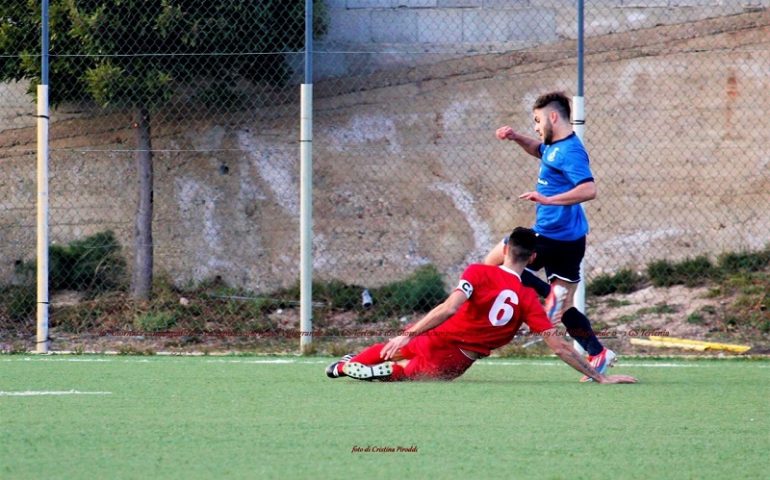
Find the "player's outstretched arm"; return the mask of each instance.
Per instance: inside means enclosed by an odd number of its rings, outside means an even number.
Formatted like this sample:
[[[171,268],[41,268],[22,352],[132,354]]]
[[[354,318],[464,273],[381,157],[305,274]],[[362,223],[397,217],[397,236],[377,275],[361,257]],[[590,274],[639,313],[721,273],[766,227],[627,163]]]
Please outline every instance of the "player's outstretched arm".
[[[556,330],[549,330],[543,333],[543,338],[545,342],[554,352],[558,356],[566,363],[578,371],[588,376],[598,383],[610,384],[625,383],[636,383],[636,378],[625,375],[616,375],[606,376],[599,373],[579,354],[562,338],[554,334]]]
[[[504,261],[504,245],[502,242],[498,242],[490,251],[485,258],[483,262],[484,264],[493,266],[502,265]]]
[[[504,126],[496,129],[496,137],[501,140],[508,140],[516,142],[524,151],[537,158],[540,158],[540,152],[539,150],[541,142],[537,139],[520,134],[515,131],[509,126]]]
[[[420,320],[408,328],[403,334],[393,338],[387,342],[380,352],[380,356],[385,360],[389,360],[395,357],[398,351],[406,345],[413,337],[426,332],[436,327],[441,324],[454,314],[467,299],[464,292],[455,289],[446,300],[434,308]]]

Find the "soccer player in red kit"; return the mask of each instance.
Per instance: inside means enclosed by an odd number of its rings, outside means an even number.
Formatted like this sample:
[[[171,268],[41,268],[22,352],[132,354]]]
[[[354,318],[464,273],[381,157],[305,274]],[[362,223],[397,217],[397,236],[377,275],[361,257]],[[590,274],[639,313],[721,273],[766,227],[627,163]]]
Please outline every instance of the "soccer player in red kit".
[[[496,266],[477,264],[470,265],[463,273],[458,286],[443,303],[437,306],[419,321],[408,327],[404,333],[387,342],[373,345],[356,355],[348,355],[327,367],[326,372],[331,379],[346,376],[362,380],[376,379],[390,381],[430,379],[452,380],[460,376],[478,359],[488,356],[491,351],[510,342],[522,324],[526,323],[532,332],[543,335],[544,341],[563,360],[577,370],[600,383],[635,383],[634,377],[622,375],[605,376],[596,371],[562,338],[555,334],[555,330],[539,301],[535,291],[522,285],[520,276],[525,266],[533,260],[536,239],[534,230],[518,227],[511,233],[505,246],[505,259],[503,265]]]

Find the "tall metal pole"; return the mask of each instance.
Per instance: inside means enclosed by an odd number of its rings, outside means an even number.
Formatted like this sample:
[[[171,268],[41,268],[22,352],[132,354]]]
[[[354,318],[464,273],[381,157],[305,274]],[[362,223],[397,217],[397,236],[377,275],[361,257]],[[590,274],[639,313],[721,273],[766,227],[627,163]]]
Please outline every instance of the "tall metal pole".
[[[572,121],[574,130],[580,139],[584,142],[585,124],[584,81],[584,0],[577,0],[577,90],[576,94],[573,98],[573,117]],[[586,310],[585,283],[584,273],[585,271],[585,260],[581,264],[581,280],[578,285],[573,301],[576,308],[584,314]],[[582,349],[578,343],[574,341],[574,345],[577,350],[581,351]]]
[[[312,223],[312,97],[313,5],[313,0],[305,0],[305,47],[304,62],[305,80],[301,87],[300,172],[300,188],[301,192],[300,207],[300,349],[303,354],[309,354],[312,350]]]
[[[48,353],[49,347],[49,298],[48,279],[49,275],[48,254],[48,141],[49,115],[48,95],[49,57],[49,0],[42,0],[41,25],[41,83],[37,88],[37,238],[37,276],[36,280],[37,324],[36,353]]]
[[[584,0],[577,0],[577,90],[576,94],[573,98],[573,123],[576,134],[583,140],[585,125],[584,92]]]

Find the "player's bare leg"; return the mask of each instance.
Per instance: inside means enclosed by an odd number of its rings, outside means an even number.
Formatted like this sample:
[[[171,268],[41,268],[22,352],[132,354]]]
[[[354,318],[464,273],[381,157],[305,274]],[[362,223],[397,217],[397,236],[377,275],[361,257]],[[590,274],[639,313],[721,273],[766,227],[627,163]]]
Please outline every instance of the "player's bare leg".
[[[602,345],[592,328],[589,319],[574,306],[574,296],[578,283],[571,283],[555,277],[551,282],[554,292],[557,287],[566,289],[566,297],[560,312],[556,314],[556,318],[560,319],[570,335],[588,354],[588,361],[594,369],[603,375],[616,361],[616,354]],[[591,381],[590,377],[584,376],[580,382]]]

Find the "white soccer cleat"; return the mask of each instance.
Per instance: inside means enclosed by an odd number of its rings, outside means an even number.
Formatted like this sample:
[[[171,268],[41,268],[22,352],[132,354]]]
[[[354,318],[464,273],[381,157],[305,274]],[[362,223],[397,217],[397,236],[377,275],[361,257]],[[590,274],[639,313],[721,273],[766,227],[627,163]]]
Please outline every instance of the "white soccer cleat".
[[[395,362],[390,361],[370,366],[355,362],[346,362],[342,367],[343,373],[349,377],[361,380],[370,380],[390,376],[393,372],[393,366]]]

